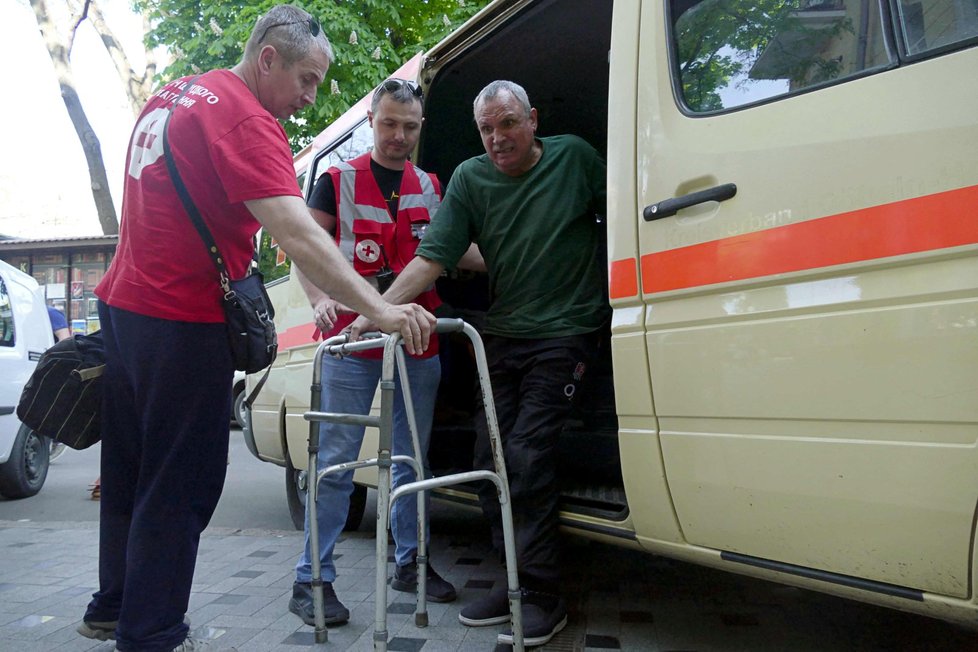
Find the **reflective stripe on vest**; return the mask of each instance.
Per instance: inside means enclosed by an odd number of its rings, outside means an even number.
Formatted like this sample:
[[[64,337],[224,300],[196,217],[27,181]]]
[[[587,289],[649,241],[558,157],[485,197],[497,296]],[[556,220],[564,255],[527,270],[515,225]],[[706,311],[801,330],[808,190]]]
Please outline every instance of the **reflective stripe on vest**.
[[[358,172],[371,174],[369,153],[351,161],[339,163],[329,173],[334,180],[338,175],[338,192],[337,201],[338,223],[337,238],[340,251],[351,264],[355,265],[356,236],[353,231],[354,219],[371,221],[384,225],[390,225],[394,222],[387,207],[387,201],[378,193],[372,200],[382,202],[382,206],[369,203],[362,203],[366,198],[356,196],[356,180]],[[411,174],[418,182],[421,192],[404,194],[399,196],[399,212],[414,209],[421,209],[426,211],[429,222],[437,211],[441,201],[428,174],[408,162],[405,168],[405,175]],[[410,178],[402,178],[401,189],[410,184]]]

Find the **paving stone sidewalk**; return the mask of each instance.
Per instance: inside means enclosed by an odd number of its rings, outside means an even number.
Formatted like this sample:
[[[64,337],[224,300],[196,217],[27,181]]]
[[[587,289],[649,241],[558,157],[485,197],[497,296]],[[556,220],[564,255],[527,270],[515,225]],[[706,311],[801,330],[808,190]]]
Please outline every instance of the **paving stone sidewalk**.
[[[340,574],[333,586],[351,611],[350,624],[329,629],[327,644],[315,645],[313,630],[288,611],[296,559],[304,541],[300,531],[252,531],[210,527],[202,537],[188,615],[194,635],[210,640],[216,649],[233,648],[243,652],[300,652],[304,649],[373,650],[375,539],[371,532],[346,533],[336,546],[334,558]],[[45,523],[0,521],[0,652],[83,651],[110,652],[115,644],[87,640],[74,631],[97,584],[97,523]],[[415,627],[413,596],[388,590],[389,651],[492,650],[499,628],[468,629],[457,623],[460,606],[486,593],[497,581],[506,582],[500,568],[482,568],[487,551],[470,541],[434,540],[433,565],[466,594],[454,605],[428,603],[429,627]]]
[[[551,651],[770,652],[978,652],[978,634],[947,623],[717,571],[594,542],[566,538],[562,559],[570,624],[541,650]],[[209,528],[202,537],[188,616],[194,635],[211,640],[217,651],[233,647],[242,652],[363,651],[373,650],[375,540],[368,523],[359,531],[345,534],[336,546],[337,593],[351,611],[350,624],[330,629],[327,644],[315,645],[312,630],[288,611],[295,564],[303,542],[302,532]],[[0,521],[0,652],[113,651],[115,645],[84,639],[74,631],[97,584],[97,524]],[[459,600],[451,604],[429,604],[429,627],[415,627],[413,595],[388,591],[388,649],[392,652],[496,650],[495,637],[504,627],[465,628],[456,621],[459,610],[506,579],[490,550],[481,516],[451,514],[449,519],[433,520],[432,555],[435,568],[459,589]]]

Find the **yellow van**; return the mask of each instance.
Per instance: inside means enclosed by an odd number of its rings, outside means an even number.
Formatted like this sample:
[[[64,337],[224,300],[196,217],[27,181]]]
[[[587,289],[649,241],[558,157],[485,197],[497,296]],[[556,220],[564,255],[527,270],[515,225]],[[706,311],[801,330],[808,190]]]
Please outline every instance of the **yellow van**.
[[[471,115],[472,99],[487,82],[501,77],[521,83],[540,114],[540,135],[576,133],[607,154],[609,196],[607,222],[608,290],[614,316],[600,373],[594,375],[561,442],[562,524],[569,531],[709,566],[972,625],[978,620],[975,579],[978,500],[978,5],[977,0],[666,0],[497,0],[422,57],[418,74],[426,93],[425,123],[415,162],[448,181],[456,164],[483,151]],[[313,316],[297,282],[283,279],[271,288],[284,347],[254,410],[249,445],[260,458],[286,466],[292,502],[298,508],[306,446]],[[465,346],[448,341],[430,458],[436,475],[470,464],[475,380]],[[306,188],[334,162],[362,153],[372,143],[362,107],[357,119],[307,152]],[[477,324],[487,301],[484,277],[452,273],[437,284],[449,312]],[[452,489],[441,497],[474,505],[472,493]],[[369,430],[364,455],[374,454]]]

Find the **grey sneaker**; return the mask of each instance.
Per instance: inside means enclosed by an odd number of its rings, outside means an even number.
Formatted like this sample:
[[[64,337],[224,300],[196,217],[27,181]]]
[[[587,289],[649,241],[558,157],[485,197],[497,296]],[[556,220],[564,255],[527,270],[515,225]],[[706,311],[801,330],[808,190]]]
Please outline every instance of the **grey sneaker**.
[[[485,596],[461,609],[458,618],[463,625],[471,627],[481,627],[501,624],[509,622],[511,618],[507,590],[506,586],[494,588]]]
[[[236,652],[237,648],[217,647],[214,642],[201,639],[192,636],[188,636],[179,646],[173,648],[172,652]]]
[[[300,617],[305,624],[315,626],[312,588],[310,583],[295,582],[293,586],[293,595],[289,604],[289,610]],[[331,583],[323,582],[325,625],[339,625],[349,621],[349,611],[338,599]]]
[[[528,647],[544,646],[555,635],[567,625],[567,610],[565,601],[558,596],[549,594],[523,590],[522,595],[522,620],[524,639],[524,644]],[[514,638],[511,628],[496,637],[499,644],[513,646]]]
[[[426,579],[426,594],[427,600],[437,603],[446,603],[454,601],[457,596],[455,588],[438,574],[429,562],[427,566]],[[417,593],[417,585],[418,569],[416,560],[402,566],[396,566],[391,586],[394,590],[412,593]]]
[[[96,621],[83,621],[76,629],[77,633],[87,638],[102,641],[115,640],[116,636],[115,631],[119,621],[102,622]]]
[[[76,632],[87,638],[103,641],[116,640],[116,629],[118,625],[118,621],[107,621],[103,622],[95,621],[83,621],[76,629]],[[183,621],[189,626],[191,622],[188,616],[185,615]]]
[[[205,650],[213,650],[209,642],[189,636],[183,641],[183,642],[172,650],[172,652],[199,652]]]

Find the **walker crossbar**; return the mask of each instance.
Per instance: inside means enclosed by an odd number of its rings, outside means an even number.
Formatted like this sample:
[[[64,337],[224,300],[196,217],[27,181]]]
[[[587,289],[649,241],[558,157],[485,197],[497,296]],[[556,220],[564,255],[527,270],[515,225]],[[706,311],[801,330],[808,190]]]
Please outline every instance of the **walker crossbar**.
[[[434,333],[463,332],[471,341],[474,349],[495,471],[478,470],[424,479],[424,465],[413,408],[402,340],[397,333],[389,335],[367,333],[358,342],[349,342],[346,334],[324,340],[318,347],[314,360],[310,407],[303,417],[310,422],[308,477],[316,479],[309,483],[307,503],[312,571],[312,585],[316,644],[326,642],[322,576],[319,552],[317,512],[318,485],[326,475],[372,466],[378,468],[374,650],[386,651],[388,634],[386,621],[388,530],[391,504],[405,495],[416,494],[418,503],[417,604],[415,621],[418,626],[427,626],[426,595],[427,570],[425,492],[431,489],[481,480],[491,481],[496,487],[501,509],[508,592],[514,649],[523,652],[524,646],[520,590],[518,580],[515,539],[508,482],[483,343],[476,330],[460,319],[438,319]],[[379,348],[384,348],[380,384],[381,396],[380,417],[317,411],[321,404],[322,358],[324,354],[341,355]],[[377,427],[379,431],[378,454],[376,458],[339,463],[317,471],[320,422]],[[395,362],[397,367],[407,420],[412,440],[414,456],[392,455]],[[407,463],[414,471],[416,480],[391,489],[391,467],[393,463]]]

